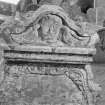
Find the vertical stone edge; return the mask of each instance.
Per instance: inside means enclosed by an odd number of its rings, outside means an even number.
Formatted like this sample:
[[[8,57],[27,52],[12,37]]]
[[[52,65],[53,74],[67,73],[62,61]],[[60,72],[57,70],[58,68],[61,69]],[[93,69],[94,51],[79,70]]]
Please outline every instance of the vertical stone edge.
[[[87,64],[86,63],[85,68],[87,75],[87,81],[89,92],[88,97],[89,95],[88,99],[89,101],[89,105],[95,105],[97,98],[95,97],[99,95],[99,91],[103,90],[102,89],[100,85],[94,81],[94,76],[92,70],[91,64]]]

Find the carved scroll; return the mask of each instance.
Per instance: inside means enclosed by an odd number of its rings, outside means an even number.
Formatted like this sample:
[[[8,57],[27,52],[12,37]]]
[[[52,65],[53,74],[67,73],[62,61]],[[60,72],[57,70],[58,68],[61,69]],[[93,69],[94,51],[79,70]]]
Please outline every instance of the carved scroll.
[[[97,33],[93,32],[89,34],[89,33],[84,32],[82,28],[77,25],[75,21],[71,20],[67,13],[65,13],[65,12],[61,7],[53,5],[44,5],[40,7],[34,12],[32,12],[26,13],[22,18],[24,19],[19,19],[18,21],[14,19],[14,21],[12,20],[9,22],[2,24],[2,26],[0,26],[5,28],[2,28],[1,33],[5,35],[4,36],[8,37],[8,40],[6,40],[9,44],[18,43],[16,44],[21,44],[42,45],[58,46],[83,47],[94,47],[94,46],[97,41],[98,37]],[[13,21],[12,23],[10,22]]]

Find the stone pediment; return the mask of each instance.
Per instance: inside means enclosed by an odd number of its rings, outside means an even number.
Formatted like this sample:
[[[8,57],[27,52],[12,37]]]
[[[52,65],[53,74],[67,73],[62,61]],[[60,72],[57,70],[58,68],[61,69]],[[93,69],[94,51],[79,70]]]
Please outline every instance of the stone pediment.
[[[13,18],[8,21],[5,21],[1,26],[1,33],[4,39],[7,43],[10,48],[16,48],[16,46],[24,46],[28,45],[33,46],[46,46],[63,47],[70,47],[89,48],[93,48],[95,44],[97,41],[98,37],[97,33],[88,31],[89,32],[86,32],[84,31],[86,27],[85,28],[86,24],[82,22],[80,26],[68,16],[68,15],[61,7],[53,5],[42,5],[42,6],[37,9],[37,10],[33,12],[29,12],[22,15],[21,18]]]

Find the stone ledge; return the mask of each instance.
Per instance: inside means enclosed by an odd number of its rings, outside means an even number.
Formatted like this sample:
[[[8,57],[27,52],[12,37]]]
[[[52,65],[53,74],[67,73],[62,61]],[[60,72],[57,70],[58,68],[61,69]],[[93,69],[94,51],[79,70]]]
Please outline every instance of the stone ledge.
[[[41,50],[40,52],[37,48],[36,52],[34,49],[34,52],[30,52],[30,50],[26,51],[23,49],[23,51],[17,50],[5,50],[4,53],[4,57],[11,61],[11,60],[14,61],[21,61],[36,62],[46,62],[61,63],[74,63],[78,64],[76,63],[80,64],[93,62],[93,60],[92,55],[90,55],[87,53],[82,53],[81,55],[80,50],[78,50],[76,51],[80,53],[76,54],[78,53],[73,53],[73,50],[70,51],[72,52],[67,53],[69,52],[65,53],[67,52],[61,52],[61,54],[58,49],[58,52],[60,53],[51,52],[50,51],[52,50],[47,49],[50,50],[46,52],[46,50],[40,49]],[[85,50],[86,49],[82,50],[85,51]],[[74,50],[76,50],[75,48]]]
[[[47,46],[32,46],[28,45],[26,46],[20,45],[22,46],[16,46],[14,50],[9,50],[8,48],[8,51],[17,51],[32,52],[42,52],[47,53],[45,52],[50,53],[54,53],[69,54],[73,54],[88,55],[94,55],[96,53],[96,49],[94,48],[84,48],[74,47],[76,48],[72,47],[59,47],[53,46],[55,47]]]

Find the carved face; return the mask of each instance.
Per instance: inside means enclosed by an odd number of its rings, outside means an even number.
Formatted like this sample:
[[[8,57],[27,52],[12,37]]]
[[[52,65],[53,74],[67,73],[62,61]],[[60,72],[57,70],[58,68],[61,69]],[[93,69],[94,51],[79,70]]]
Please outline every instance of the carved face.
[[[54,15],[49,15],[44,17],[43,16],[41,23],[41,27],[43,36],[42,36],[44,40],[55,41],[57,40],[59,34],[60,28],[62,25],[62,20],[58,17]]]
[[[16,25],[15,23],[12,29],[13,33],[17,33],[17,34],[22,32],[24,29],[24,27],[22,21],[16,21]]]

